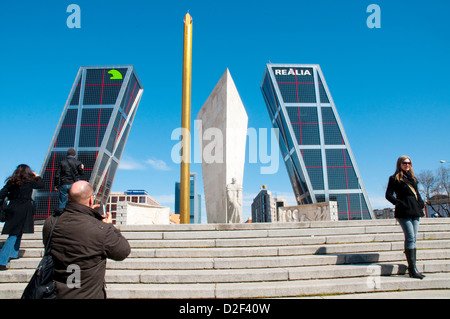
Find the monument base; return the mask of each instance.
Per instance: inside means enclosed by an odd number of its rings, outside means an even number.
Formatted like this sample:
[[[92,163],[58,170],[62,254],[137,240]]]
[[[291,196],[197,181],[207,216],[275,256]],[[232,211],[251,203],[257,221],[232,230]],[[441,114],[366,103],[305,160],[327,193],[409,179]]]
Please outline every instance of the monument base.
[[[279,207],[279,222],[292,222],[315,221],[338,221],[338,211],[337,202],[333,201],[328,202],[324,202],[313,204],[295,206]]]

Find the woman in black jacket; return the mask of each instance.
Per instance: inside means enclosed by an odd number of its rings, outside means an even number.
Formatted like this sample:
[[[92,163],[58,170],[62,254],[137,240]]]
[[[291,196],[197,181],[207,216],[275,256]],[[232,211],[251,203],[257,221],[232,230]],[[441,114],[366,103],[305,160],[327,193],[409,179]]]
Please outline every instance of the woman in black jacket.
[[[418,191],[417,185],[418,181],[415,177],[411,160],[408,156],[400,156],[397,161],[396,171],[394,175],[390,176],[388,186],[386,192],[386,199],[395,205],[395,216],[402,228],[405,236],[405,252],[408,263],[408,269],[410,277],[422,279],[425,277],[416,269],[416,240],[420,217],[424,216],[423,210],[424,203]]]
[[[32,171],[28,165],[20,164],[16,169],[12,175],[6,179],[6,184],[0,191],[0,206],[7,196],[9,203],[6,209],[6,220],[1,233],[10,235],[4,244],[0,253],[0,270],[7,270],[6,266],[11,258],[14,259],[18,257],[21,240],[23,233],[34,233],[34,225],[33,216],[35,211],[35,207],[32,198],[33,189],[39,189],[44,188],[44,182]]]

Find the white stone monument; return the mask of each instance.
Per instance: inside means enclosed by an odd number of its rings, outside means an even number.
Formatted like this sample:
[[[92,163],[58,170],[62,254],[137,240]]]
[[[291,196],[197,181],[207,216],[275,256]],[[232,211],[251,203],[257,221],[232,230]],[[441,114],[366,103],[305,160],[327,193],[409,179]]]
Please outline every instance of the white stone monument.
[[[226,191],[227,195],[227,214],[226,219],[228,223],[240,223],[242,220],[242,185],[238,184],[234,176],[231,183],[227,185]]]
[[[200,150],[202,154],[202,171],[207,217],[208,223],[242,222],[242,186],[244,170],[248,117],[233,80],[228,69],[227,69],[197,115],[200,144]],[[240,209],[229,212],[229,207],[227,197],[227,187],[230,184],[240,185]]]
[[[336,201],[331,201],[327,202],[323,202],[312,204],[294,206],[284,207],[279,207],[279,222],[294,222],[317,221],[338,221],[338,209]]]
[[[122,201],[117,203],[116,221],[116,225],[139,225],[162,224],[170,224],[170,207],[155,206],[146,204],[135,203]]]

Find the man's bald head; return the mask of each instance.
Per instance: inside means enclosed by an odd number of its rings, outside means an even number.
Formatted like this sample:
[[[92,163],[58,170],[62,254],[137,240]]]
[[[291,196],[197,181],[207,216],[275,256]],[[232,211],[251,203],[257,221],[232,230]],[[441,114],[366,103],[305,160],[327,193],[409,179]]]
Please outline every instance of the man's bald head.
[[[92,187],[88,182],[84,181],[78,181],[73,184],[72,185],[69,191],[69,197],[71,201],[87,206],[91,206],[89,201],[94,192]]]

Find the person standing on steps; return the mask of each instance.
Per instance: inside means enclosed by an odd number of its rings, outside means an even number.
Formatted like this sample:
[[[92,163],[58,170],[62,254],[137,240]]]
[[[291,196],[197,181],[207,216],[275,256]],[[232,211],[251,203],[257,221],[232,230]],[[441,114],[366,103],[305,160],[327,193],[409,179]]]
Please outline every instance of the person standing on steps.
[[[405,238],[405,252],[408,264],[408,268],[409,276],[414,278],[423,279],[425,276],[418,271],[416,267],[416,241],[420,217],[424,216],[423,210],[424,204],[417,187],[418,182],[414,174],[411,158],[404,155],[399,157],[397,161],[395,174],[389,177],[388,185],[385,196],[388,201],[395,205],[395,216],[403,230]]]
[[[69,200],[63,212],[57,219],[51,215],[46,221],[43,228],[43,242],[46,246],[50,232],[56,220],[50,243],[51,249],[50,253],[53,257],[55,270],[54,278],[56,285],[56,299],[106,299],[105,280],[106,265],[107,259],[119,261],[124,260],[130,253],[131,249],[127,240],[112,223],[111,215],[108,211],[106,218],[97,211],[98,204],[94,204],[94,191],[91,185],[85,181],[78,181],[73,184],[69,192]]]
[[[33,218],[35,211],[35,205],[32,199],[33,189],[41,189],[45,186],[43,180],[25,164],[19,164],[11,176],[6,179],[6,184],[0,191],[0,206],[7,197],[10,202],[5,210],[6,216],[6,221],[1,233],[10,235],[4,244],[0,253],[0,270],[6,270],[9,260],[19,258],[19,250],[21,243],[21,238],[24,233],[34,233],[34,222]]]
[[[56,171],[54,179],[54,187],[55,191],[59,191],[59,209],[62,210],[66,207],[69,190],[72,184],[79,180],[84,173],[84,165],[79,161],[75,157],[76,151],[72,148],[67,151],[67,158],[60,162]]]

